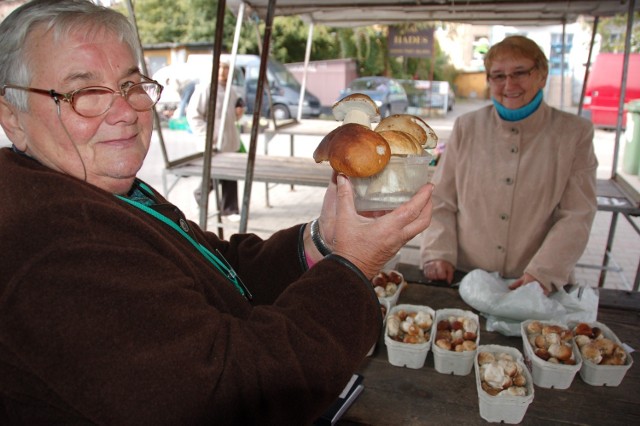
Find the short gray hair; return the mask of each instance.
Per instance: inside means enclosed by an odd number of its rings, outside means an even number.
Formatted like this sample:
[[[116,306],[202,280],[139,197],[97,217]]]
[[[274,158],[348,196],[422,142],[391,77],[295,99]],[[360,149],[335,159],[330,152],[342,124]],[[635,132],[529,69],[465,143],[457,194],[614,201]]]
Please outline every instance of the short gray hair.
[[[39,58],[29,58],[29,53],[25,47],[25,41],[28,35],[37,28],[41,26],[47,30],[51,30],[55,41],[63,39],[73,32],[82,29],[88,34],[95,34],[103,30],[118,35],[122,41],[128,45],[135,56],[138,63],[142,60],[136,29],[125,16],[114,10],[97,5],[88,0],[33,0],[15,9],[0,24],[0,85],[9,84],[28,86],[31,80],[30,62]],[[15,90],[8,90],[5,94],[5,99],[23,111],[27,111],[27,92]]]

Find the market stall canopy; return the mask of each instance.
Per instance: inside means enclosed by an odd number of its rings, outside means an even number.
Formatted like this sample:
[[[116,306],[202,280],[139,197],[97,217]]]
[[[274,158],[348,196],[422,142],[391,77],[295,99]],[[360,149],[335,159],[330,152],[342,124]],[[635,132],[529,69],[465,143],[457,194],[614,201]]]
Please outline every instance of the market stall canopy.
[[[553,0],[541,1],[519,0],[499,0],[495,1],[483,0],[415,0],[411,1],[393,0],[313,0],[277,0],[275,7],[275,16],[289,16],[298,15],[306,22],[338,27],[428,21],[443,21],[484,25],[515,25],[520,26],[557,24],[575,22],[579,16],[601,17],[629,13],[629,0]],[[253,10],[264,21],[270,0],[244,0],[250,14]],[[242,0],[228,0],[227,5],[236,12]],[[640,10],[640,6],[636,3],[635,10]]]

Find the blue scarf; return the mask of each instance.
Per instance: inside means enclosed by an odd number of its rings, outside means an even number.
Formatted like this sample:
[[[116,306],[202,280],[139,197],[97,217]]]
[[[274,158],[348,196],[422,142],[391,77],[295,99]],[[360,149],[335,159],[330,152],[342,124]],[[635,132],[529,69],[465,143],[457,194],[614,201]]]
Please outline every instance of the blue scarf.
[[[493,103],[498,113],[501,118],[507,121],[518,121],[523,119],[529,116],[538,109],[542,101],[543,95],[542,90],[539,90],[537,94],[530,103],[518,109],[509,109],[505,107],[501,104],[494,98],[492,98]]]

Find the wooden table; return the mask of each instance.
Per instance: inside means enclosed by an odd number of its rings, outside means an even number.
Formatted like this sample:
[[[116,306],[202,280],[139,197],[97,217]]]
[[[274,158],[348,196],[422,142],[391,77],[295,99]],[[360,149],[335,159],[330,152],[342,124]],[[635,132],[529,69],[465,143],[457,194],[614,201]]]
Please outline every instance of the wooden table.
[[[338,425],[465,425],[488,424],[480,417],[474,370],[467,376],[443,375],[434,370],[432,351],[428,355],[424,367],[420,369],[411,369],[392,366],[388,361],[383,336],[381,336],[374,354],[365,361],[358,372],[364,376],[364,391],[339,421]],[[602,387],[586,385],[577,373],[570,387],[564,390],[546,389],[535,386],[534,398],[521,424],[528,425],[578,424],[583,425],[631,425],[640,423],[640,359],[637,352],[633,353],[634,363],[618,387]],[[398,303],[427,305],[435,310],[445,308],[471,309],[460,297],[456,289],[418,284],[410,284],[400,296]],[[640,351],[640,315],[639,311],[605,308],[599,308],[598,321],[608,326],[622,341]],[[495,344],[515,347],[522,353],[522,340],[518,337],[508,337],[497,333],[485,331],[485,320],[481,317],[480,344]]]

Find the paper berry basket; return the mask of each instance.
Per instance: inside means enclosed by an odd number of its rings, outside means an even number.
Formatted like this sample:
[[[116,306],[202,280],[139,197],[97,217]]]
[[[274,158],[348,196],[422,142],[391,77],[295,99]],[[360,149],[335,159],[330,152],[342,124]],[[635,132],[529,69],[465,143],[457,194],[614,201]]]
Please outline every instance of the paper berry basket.
[[[386,321],[386,319],[388,315],[390,310],[390,306],[388,301],[384,298],[379,298],[379,303],[384,313],[382,331],[384,332]],[[367,354],[367,356],[371,356],[374,352],[377,345],[377,341],[371,348]]]
[[[463,375],[468,375],[473,368],[476,353],[480,338],[480,324],[478,315],[468,310],[454,309],[441,309],[436,311],[434,323],[434,331],[435,335],[433,339],[432,349],[434,358],[434,366],[437,372],[444,374]],[[451,317],[463,318],[472,322],[475,326],[475,338],[473,339],[475,348],[472,350],[465,350],[461,352],[456,351],[455,348],[449,349],[444,348],[438,345],[438,325],[440,321],[447,320]],[[464,329],[460,329],[464,334]]]
[[[391,316],[400,311],[422,313],[431,315],[432,320],[435,316],[435,312],[431,307],[420,305],[400,304],[392,308],[387,318],[385,330],[385,343],[387,347],[388,360],[390,364],[397,366],[418,369],[423,367],[431,345],[433,333],[433,328],[429,328],[429,339],[422,343],[406,343],[395,340],[389,336],[389,325]]]
[[[479,345],[474,361],[474,365],[479,403],[479,409],[480,415],[485,421],[496,423],[518,424],[522,421],[530,404],[534,398],[534,393],[533,380],[529,371],[524,364],[524,360],[522,354],[516,349],[512,347],[496,345]],[[522,368],[522,373],[526,379],[526,390],[527,392],[525,396],[515,396],[501,395],[491,396],[482,389],[478,356],[482,352],[489,352],[493,354],[506,353],[512,356],[515,360]]]
[[[596,364],[589,360],[587,356],[582,356],[583,361],[580,370],[580,377],[586,383],[593,386],[619,386],[627,372],[633,364],[633,359],[614,332],[609,327],[602,323],[595,321],[587,324],[592,327],[598,327],[602,332],[602,336],[610,340],[620,347],[624,352],[626,358],[624,365],[608,365]],[[578,323],[570,323],[569,325],[573,331]],[[574,343],[576,350],[580,350],[577,343],[574,338]]]
[[[532,373],[534,384],[542,388],[565,389],[570,387],[576,374],[580,370],[582,363],[582,359],[579,352],[573,344],[572,339],[568,342],[573,355],[574,364],[566,364],[550,362],[536,355],[534,347],[531,343],[529,336],[532,334],[527,331],[532,323],[536,322],[543,326],[558,326],[570,331],[569,326],[556,322],[548,322],[536,320],[526,320],[521,323],[521,331],[525,360]]]

